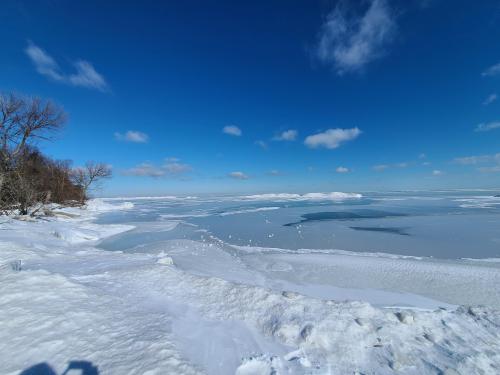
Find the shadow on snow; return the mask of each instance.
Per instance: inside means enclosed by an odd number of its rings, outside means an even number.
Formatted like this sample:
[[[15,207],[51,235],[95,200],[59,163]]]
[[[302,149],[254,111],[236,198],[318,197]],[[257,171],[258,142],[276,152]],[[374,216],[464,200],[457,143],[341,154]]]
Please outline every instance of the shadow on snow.
[[[70,361],[65,371],[59,375],[64,375],[68,374],[72,370],[80,370],[80,375],[99,375],[98,368],[88,361]],[[52,368],[51,366],[46,363],[40,363],[22,371],[19,375],[58,375]]]

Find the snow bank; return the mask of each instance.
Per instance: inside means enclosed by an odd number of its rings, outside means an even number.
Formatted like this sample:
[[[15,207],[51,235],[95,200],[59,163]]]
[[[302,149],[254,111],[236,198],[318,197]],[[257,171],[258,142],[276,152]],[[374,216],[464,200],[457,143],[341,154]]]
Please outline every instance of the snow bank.
[[[422,257],[401,256],[383,253],[360,253],[337,250],[315,250],[307,249],[293,250],[244,246],[233,246],[246,254],[242,258],[249,266],[272,279],[287,283],[289,287],[302,293],[320,298],[360,299],[381,306],[401,305],[430,308],[437,308],[445,303],[453,305],[465,304],[490,306],[500,309],[500,290],[491,286],[500,284],[500,272],[499,263],[466,260],[458,261],[446,261]]]
[[[196,196],[187,196],[183,197],[173,196],[141,196],[137,197],[119,197],[105,198],[101,198],[107,201],[111,201],[132,200],[180,200],[178,201],[187,200],[191,200],[198,199],[198,197]]]
[[[91,199],[86,203],[85,208],[86,210],[94,212],[102,212],[118,210],[131,209],[135,206],[132,202],[124,202],[120,204],[112,204],[108,203],[102,199]]]
[[[203,368],[211,368],[210,374],[231,374],[236,371],[231,365],[234,356],[245,353],[244,344],[250,341],[254,343],[237,370],[241,375],[266,370],[273,374],[352,374],[356,373],[393,374],[450,374],[497,373],[500,368],[500,317],[499,312],[485,308],[461,308],[454,310],[421,311],[404,309],[379,309],[363,302],[338,302],[307,297],[293,292],[275,292],[266,288],[235,283],[212,277],[205,277],[181,271],[174,267],[166,267],[160,272],[154,268],[119,273],[102,280],[103,285],[117,279],[130,295],[144,296],[144,291],[156,298],[156,304],[168,305],[174,301],[177,306],[173,320],[173,326],[181,327],[175,332],[182,337],[188,335],[191,348],[187,354],[189,359]],[[247,332],[246,340],[241,341],[241,328],[225,327],[226,322],[240,322],[259,333],[257,337]],[[227,339],[223,332],[231,332],[236,336],[228,347]],[[274,343],[275,347],[260,341],[266,338]],[[186,313],[192,324],[184,321]]]
[[[456,202],[463,202],[458,207],[465,208],[475,208],[488,209],[495,208],[500,206],[500,197],[494,196],[474,196],[465,198],[455,199]]]
[[[275,193],[241,196],[237,198],[245,200],[266,201],[264,200],[277,201],[291,201],[324,200],[333,200],[358,199],[362,198],[362,194],[356,193],[334,192],[328,193],[308,193],[304,194],[282,193]]]
[[[169,318],[164,314],[154,312],[136,319],[137,309],[126,304],[124,300],[111,294],[100,295],[90,288],[67,277],[41,270],[0,273],[0,319],[2,326],[0,333],[0,373],[8,375],[17,375],[22,371],[39,363],[47,363],[59,374],[63,374],[69,360],[83,360],[91,362],[103,374],[197,374],[201,372],[194,366],[186,362],[173,343],[171,336],[163,326],[169,322]]]
[[[4,221],[0,225],[0,244],[5,245],[0,247],[0,264],[22,259],[34,258],[55,253],[60,254],[53,249],[63,246],[64,252],[73,250],[69,245],[84,244],[94,244],[101,239],[134,229],[133,225],[117,224],[100,225],[91,222],[97,214],[113,210],[128,209],[129,205],[103,205],[104,209],[100,211],[101,201],[90,200],[90,204],[93,210],[75,207],[66,207],[54,209],[54,216],[41,216],[28,221],[20,220],[10,217],[4,217]],[[167,224],[171,226],[175,224]]]
[[[50,229],[50,234],[71,244],[77,244],[92,241],[94,242],[135,228],[134,226],[126,225],[119,225],[115,224],[109,225],[100,225],[89,223],[81,223],[77,229],[72,226],[59,223],[57,225],[51,226],[47,225],[45,229]]]

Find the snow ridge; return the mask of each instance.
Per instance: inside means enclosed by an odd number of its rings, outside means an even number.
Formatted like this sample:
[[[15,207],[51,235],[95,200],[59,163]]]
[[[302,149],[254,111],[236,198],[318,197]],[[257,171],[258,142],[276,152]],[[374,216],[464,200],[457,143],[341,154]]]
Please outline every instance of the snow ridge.
[[[358,199],[362,198],[362,194],[356,193],[334,192],[330,192],[328,193],[308,193],[304,194],[286,193],[275,193],[263,194],[240,196],[239,198],[243,200],[252,200],[259,201],[263,200],[282,201],[291,201],[324,200],[333,200]]]

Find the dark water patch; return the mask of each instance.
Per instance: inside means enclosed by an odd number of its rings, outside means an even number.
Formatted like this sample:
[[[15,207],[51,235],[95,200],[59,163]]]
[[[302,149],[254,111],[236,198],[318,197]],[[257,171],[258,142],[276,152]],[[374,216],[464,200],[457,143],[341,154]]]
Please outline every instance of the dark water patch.
[[[308,213],[301,215],[302,220],[295,222],[284,224],[284,226],[293,226],[299,224],[305,223],[306,222],[319,221],[340,220],[338,221],[347,220],[368,219],[381,218],[394,217],[407,216],[406,214],[389,212],[382,211],[376,210],[370,210],[365,210],[346,211],[328,212],[324,212]]]
[[[410,234],[406,232],[407,228],[399,227],[369,227],[351,226],[350,228],[354,230],[363,231],[381,232],[400,235],[409,236]]]

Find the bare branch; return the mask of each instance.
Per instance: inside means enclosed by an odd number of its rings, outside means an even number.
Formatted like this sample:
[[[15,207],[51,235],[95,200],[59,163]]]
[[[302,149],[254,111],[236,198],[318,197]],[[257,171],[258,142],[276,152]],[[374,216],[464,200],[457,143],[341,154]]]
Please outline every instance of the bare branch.
[[[84,202],[91,188],[95,188],[103,179],[109,178],[112,176],[112,172],[110,166],[106,164],[90,161],[86,163],[85,167],[81,167],[73,169],[72,173],[72,177],[73,183],[79,187],[82,191],[81,202],[82,204]]]
[[[7,163],[20,154],[26,146],[30,145],[37,139],[50,139],[55,132],[61,129],[66,121],[66,115],[62,109],[50,101],[39,99],[41,98],[27,98],[10,94],[2,94],[0,97],[0,155],[3,163]]]

